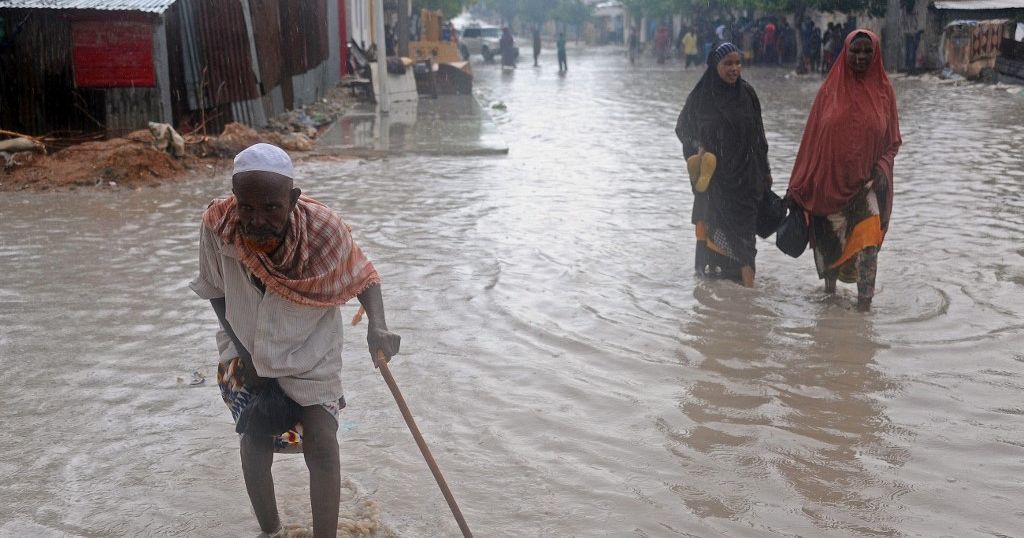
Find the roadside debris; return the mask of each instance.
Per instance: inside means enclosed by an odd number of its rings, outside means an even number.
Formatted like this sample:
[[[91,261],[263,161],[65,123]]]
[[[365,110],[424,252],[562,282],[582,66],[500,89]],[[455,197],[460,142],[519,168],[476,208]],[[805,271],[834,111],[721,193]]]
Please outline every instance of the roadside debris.
[[[0,157],[3,157],[5,170],[20,163],[17,160],[18,155],[23,152],[32,152],[46,155],[46,149],[44,144],[32,138],[26,137],[19,137],[11,139],[0,141]]]
[[[183,138],[169,124],[161,123],[149,122],[148,127],[154,138],[153,143],[154,148],[161,151],[165,151],[177,158],[182,158],[185,154],[185,143]]]

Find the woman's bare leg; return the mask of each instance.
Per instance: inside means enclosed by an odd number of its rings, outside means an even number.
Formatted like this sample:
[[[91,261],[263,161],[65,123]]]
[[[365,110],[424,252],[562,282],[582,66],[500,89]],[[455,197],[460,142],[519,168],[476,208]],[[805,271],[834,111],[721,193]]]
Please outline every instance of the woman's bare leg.
[[[698,276],[704,276],[707,268],[706,242],[701,240],[696,241],[695,258],[695,271]]]
[[[877,265],[878,247],[865,247],[858,255],[857,265],[858,269],[858,278],[857,282],[858,292],[858,310],[862,312],[870,311],[875,288],[875,280],[877,269]]]
[[[742,286],[752,288],[754,287],[754,280],[755,272],[752,266],[743,266],[740,270]]]

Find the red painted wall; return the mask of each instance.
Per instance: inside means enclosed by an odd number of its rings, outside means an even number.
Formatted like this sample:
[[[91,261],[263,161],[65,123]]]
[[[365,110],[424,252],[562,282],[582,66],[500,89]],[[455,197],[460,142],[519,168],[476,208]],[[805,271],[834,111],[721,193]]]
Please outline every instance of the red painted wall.
[[[121,22],[75,21],[72,25],[72,49],[75,83],[77,87],[154,87],[156,83],[153,56],[153,25],[145,22]]]

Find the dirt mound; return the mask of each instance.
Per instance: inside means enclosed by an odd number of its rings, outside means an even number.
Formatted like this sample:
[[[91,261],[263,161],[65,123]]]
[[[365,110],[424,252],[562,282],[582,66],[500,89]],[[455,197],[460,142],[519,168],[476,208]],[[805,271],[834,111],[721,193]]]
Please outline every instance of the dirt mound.
[[[127,137],[80,144],[69,147],[50,156],[32,155],[8,172],[0,175],[0,190],[15,190],[27,188],[43,190],[77,185],[90,186],[105,183],[131,187],[157,184],[164,180],[181,175],[187,170],[186,164],[189,159],[177,160],[167,153],[155,149],[150,142],[153,138],[147,130],[132,132]]]
[[[232,157],[247,147],[260,142],[274,143],[275,141],[267,139],[254,129],[239,123],[232,122],[226,125],[223,131],[219,136],[211,137],[204,141],[207,146],[205,150],[214,155],[222,157]]]
[[[135,131],[123,138],[70,144],[60,139],[42,139],[50,150],[59,149],[49,155],[34,151],[0,152],[0,191],[65,189],[80,186],[113,186],[133,188],[154,185],[192,175],[191,170],[219,168],[248,146],[260,142],[275,144],[290,152],[310,152],[320,131],[350,106],[350,99],[341,88],[334,88],[322,99],[299,110],[290,111],[272,119],[267,129],[258,131],[239,123],[229,123],[218,137],[192,133],[184,135],[185,156],[179,159],[154,147],[157,133],[150,130]],[[0,129],[0,135],[11,137],[26,136]]]

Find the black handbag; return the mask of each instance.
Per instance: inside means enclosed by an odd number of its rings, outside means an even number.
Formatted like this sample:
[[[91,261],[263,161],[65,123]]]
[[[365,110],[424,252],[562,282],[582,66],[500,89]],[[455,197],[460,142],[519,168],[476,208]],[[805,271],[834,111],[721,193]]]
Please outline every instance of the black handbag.
[[[759,205],[756,222],[756,232],[758,236],[765,239],[772,235],[780,226],[783,222],[786,216],[786,209],[783,200],[772,190],[768,189],[764,194]]]
[[[276,380],[270,380],[260,387],[246,406],[239,414],[236,424],[236,433],[242,433],[256,435],[281,435],[293,427],[302,419],[302,407],[286,395]]]
[[[776,246],[784,253],[792,257],[797,258],[803,253],[807,246],[809,240],[807,223],[805,219],[805,213],[803,209],[794,205],[790,207],[789,212],[777,230],[776,235]]]

